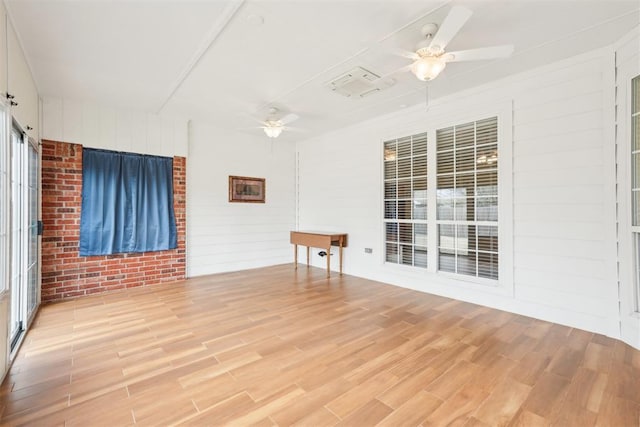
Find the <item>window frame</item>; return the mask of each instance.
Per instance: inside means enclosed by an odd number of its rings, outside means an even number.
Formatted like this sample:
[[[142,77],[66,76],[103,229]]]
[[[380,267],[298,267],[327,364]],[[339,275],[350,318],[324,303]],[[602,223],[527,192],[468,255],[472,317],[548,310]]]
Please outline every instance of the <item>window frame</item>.
[[[640,316],[640,220],[635,226],[634,224],[636,213],[636,207],[634,201],[634,188],[640,195],[640,186],[636,187],[633,185],[637,177],[640,181],[640,170],[636,178],[634,163],[634,154],[640,158],[640,149],[634,151],[635,141],[635,137],[640,141],[640,133],[635,134],[634,121],[636,118],[640,123],[640,108],[634,113],[634,101],[640,104],[640,74],[627,79],[628,83],[628,98],[626,116],[623,120],[629,120],[629,129],[626,140],[629,145],[628,157],[629,165],[629,176],[628,183],[629,187],[630,215],[630,220],[629,224],[631,235],[632,266],[633,272],[631,290],[631,304],[632,313],[636,316]],[[639,99],[636,101],[634,94],[634,81],[637,82]]]
[[[513,228],[513,100],[503,99],[496,102],[470,105],[461,100],[443,104],[431,104],[425,114],[420,114],[418,119],[412,118],[404,121],[400,120],[379,139],[380,195],[380,252],[379,261],[385,271],[422,279],[426,277],[436,278],[439,284],[472,290],[481,290],[491,293],[508,296],[514,296]],[[498,153],[499,158],[498,175],[498,209],[499,271],[497,280],[442,271],[438,271],[437,214],[436,196],[437,170],[437,151],[436,130],[483,119],[490,117],[498,117]],[[427,187],[428,267],[424,268],[386,262],[384,208],[384,141],[427,132]]]
[[[11,179],[10,175],[11,171],[10,140],[10,126],[7,125],[11,122],[8,108],[3,101],[0,101],[0,131],[1,135],[0,144],[0,174],[5,174],[4,179],[0,179],[0,233],[4,235],[4,239],[0,239],[0,298],[5,298],[9,291],[10,275],[11,234],[10,229],[11,207],[10,197],[11,197],[10,183]]]
[[[427,219],[414,218],[414,211],[412,206],[411,213],[411,219],[399,218],[399,201],[409,202],[413,206],[417,200],[427,200],[428,183],[428,179],[427,175],[414,175],[415,160],[424,157],[427,163],[425,166],[428,174],[428,160],[429,158],[427,133],[421,133],[408,135],[383,141],[383,174],[382,178],[384,213],[383,211],[384,235],[384,262],[392,264],[402,265],[424,269],[428,268],[428,243],[424,245],[417,245],[415,238],[417,225],[423,225],[427,230],[427,238],[428,236],[428,223]],[[403,157],[402,160],[409,160],[410,173],[408,177],[398,177],[399,168],[398,149],[397,144],[403,142],[410,142],[410,153],[408,157]],[[414,197],[414,184],[417,177],[419,179],[423,177],[427,182],[427,186],[424,197]],[[401,243],[401,224],[411,224],[412,228],[411,239],[411,243]],[[411,192],[411,197],[399,197],[398,183],[402,180],[408,180]],[[416,265],[416,256],[415,258],[416,247],[427,249],[426,266]],[[400,250],[401,246],[411,246],[411,264],[404,263],[401,259]],[[387,260],[387,245],[396,243],[397,249],[397,262]],[[395,243],[388,240],[387,228],[389,224],[397,224],[397,237]],[[392,181],[395,183],[396,193],[396,197],[389,199],[386,196],[386,189],[387,183]],[[389,143],[396,143],[394,159],[390,160],[386,160],[386,150]],[[394,218],[387,218],[387,202],[390,200],[396,201]],[[395,175],[392,179],[386,177],[387,164],[391,161],[395,162]],[[415,143],[420,141],[424,138],[424,153],[415,154]]]
[[[611,238],[607,241],[609,252],[617,254],[617,259],[613,259],[610,264],[611,275],[617,278],[617,285],[611,289],[610,301],[617,301],[616,313],[618,317],[609,328],[619,334],[622,340],[633,346],[640,346],[640,312],[637,307],[636,292],[636,266],[632,225],[633,221],[632,180],[632,162],[631,149],[632,137],[631,124],[632,80],[640,75],[640,65],[632,61],[619,62],[617,54],[619,48],[624,48],[633,39],[626,37],[617,43],[608,59],[611,67],[604,76],[607,90],[605,94],[607,124],[607,142],[605,156],[616,160],[609,168],[611,176],[610,187],[616,189],[607,195],[610,203],[608,215],[617,219],[615,223],[610,225]]]
[[[436,153],[436,168],[439,167],[438,153],[445,153],[451,156],[451,168],[449,172],[440,173],[436,169],[436,204],[440,199],[438,192],[438,183],[441,178],[451,178],[451,186],[455,181],[454,191],[460,188],[466,188],[467,186],[458,187],[457,183],[460,178],[465,176],[473,180],[473,193],[470,197],[467,193],[464,198],[466,206],[470,199],[474,212],[473,219],[463,218],[457,218],[456,199],[462,199],[454,195],[449,198],[453,203],[454,208],[451,214],[451,218],[441,218],[437,216],[440,212],[436,213],[437,230],[439,239],[437,247],[438,253],[438,272],[447,273],[497,281],[499,278],[479,276],[479,257],[483,254],[492,256],[494,254],[500,258],[498,253],[494,251],[481,251],[476,240],[476,246],[465,250],[476,253],[474,274],[468,274],[443,269],[440,260],[442,249],[450,249],[453,253],[454,270],[460,267],[458,257],[465,249],[458,248],[458,239],[454,238],[453,247],[448,248],[441,243],[440,227],[452,227],[456,237],[461,227],[467,233],[470,227],[475,227],[478,236],[481,227],[487,227],[494,228],[499,232],[498,212],[496,212],[496,220],[482,220],[477,218],[478,208],[476,202],[487,197],[476,195],[478,178],[484,174],[488,173],[495,176],[496,195],[491,197],[495,197],[497,205],[495,209],[499,208],[497,193],[499,188],[497,180],[497,172],[501,162],[498,160],[496,167],[489,167],[483,170],[478,168],[476,160],[477,153],[488,148],[486,144],[478,145],[477,130],[479,125],[488,120],[495,121],[496,140],[495,145],[496,155],[498,151],[497,135],[498,127],[498,116],[492,116],[470,122],[462,123],[449,127],[436,129],[436,139],[440,131],[451,131],[451,146]],[[459,128],[472,125],[473,135],[473,144],[459,146],[456,142]],[[472,154],[470,159],[473,166],[471,171],[463,166],[459,169],[455,166],[461,156],[468,153]],[[499,275],[499,270],[495,273]]]

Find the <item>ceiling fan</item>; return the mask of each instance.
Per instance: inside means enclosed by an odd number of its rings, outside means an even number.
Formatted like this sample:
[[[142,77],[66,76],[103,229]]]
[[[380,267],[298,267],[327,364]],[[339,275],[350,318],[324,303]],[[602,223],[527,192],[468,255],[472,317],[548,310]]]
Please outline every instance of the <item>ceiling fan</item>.
[[[269,138],[277,138],[284,130],[291,129],[286,126],[299,118],[299,116],[293,113],[288,113],[282,116],[282,112],[276,107],[269,107],[268,114],[266,119],[259,122],[263,125],[261,127]]]
[[[504,45],[450,52],[445,51],[447,45],[457,34],[472,15],[472,11],[464,7],[454,5],[440,26],[431,22],[423,26],[421,31],[425,38],[416,47],[416,51],[403,53],[403,55],[415,61],[408,67],[419,80],[428,81],[435,79],[444,69],[449,62],[484,60],[509,57],[514,49],[513,45]]]

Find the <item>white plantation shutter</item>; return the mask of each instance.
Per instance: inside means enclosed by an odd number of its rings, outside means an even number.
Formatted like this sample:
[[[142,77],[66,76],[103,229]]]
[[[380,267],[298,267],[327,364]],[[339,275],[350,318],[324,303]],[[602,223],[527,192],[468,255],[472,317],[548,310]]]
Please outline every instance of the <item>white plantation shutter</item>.
[[[632,189],[632,229],[635,255],[634,259],[635,267],[635,281],[636,311],[640,311],[640,75],[632,79],[631,110],[631,159],[632,181],[631,185]]]
[[[437,189],[436,193],[438,241],[438,270],[491,279],[498,279],[498,130],[497,116],[486,119],[436,130],[436,139]]]
[[[631,130],[632,142],[632,204],[633,208],[632,223],[633,226],[640,226],[640,75],[632,80]]]
[[[9,184],[10,180],[9,173],[9,163],[10,159],[9,152],[9,145],[5,133],[5,109],[0,107],[0,203],[0,291],[7,289],[9,280],[9,238],[8,233],[10,213],[9,194]]]
[[[384,142],[384,191],[385,257],[386,262],[427,268],[427,133],[414,135]]]
[[[385,262],[427,268],[429,249],[431,254],[430,271],[440,271],[476,277],[482,279],[498,280],[499,273],[498,210],[498,117],[484,119],[390,140],[384,142],[384,160],[383,173]],[[431,198],[433,217],[427,218],[428,197]],[[427,153],[427,135],[433,138],[429,146],[436,154]],[[428,243],[428,226],[435,235]],[[433,182],[426,182],[429,168]],[[427,195],[428,184],[433,188]]]

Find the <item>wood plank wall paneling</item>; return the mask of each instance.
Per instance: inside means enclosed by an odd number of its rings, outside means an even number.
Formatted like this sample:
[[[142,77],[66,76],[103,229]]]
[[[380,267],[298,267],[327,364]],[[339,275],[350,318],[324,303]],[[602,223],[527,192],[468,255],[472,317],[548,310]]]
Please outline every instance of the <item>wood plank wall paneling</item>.
[[[300,160],[300,228],[306,229],[330,228],[349,232],[350,246],[345,252],[345,269],[347,273],[525,314],[614,336],[619,334],[617,275],[610,262],[617,257],[614,233],[611,226],[616,220],[607,195],[613,190],[613,168],[604,162],[614,161],[605,156],[611,143],[606,137],[604,94],[611,90],[602,77],[609,65],[603,60],[612,52],[603,49],[545,66],[443,98],[434,97],[427,110],[423,105],[332,132],[298,144]],[[503,288],[513,289],[513,295],[497,295],[490,286],[474,285],[439,274],[395,268],[384,263],[381,193],[382,140],[431,130],[436,122],[458,115],[470,116],[505,102],[512,105],[513,131],[513,217],[501,217],[502,224],[513,223],[513,283],[502,283]],[[339,159],[329,174],[321,167]],[[311,262],[320,268],[324,261],[315,255]],[[373,248],[373,254],[364,253],[364,248]],[[326,203],[328,193],[334,203]]]
[[[105,256],[83,257],[78,256],[82,178],[82,145],[44,140],[42,146],[42,216],[44,227],[42,242],[42,301],[47,302],[125,288],[150,285],[184,279],[186,268],[186,158],[174,156],[174,207],[178,236],[178,248],[173,250],[135,254],[120,254]]]
[[[190,135],[188,183],[188,273],[189,277],[228,271],[233,271],[291,262],[293,258],[292,248],[289,242],[289,231],[295,229],[296,207],[295,175],[296,171],[295,154],[295,144],[287,139],[269,140],[259,128],[256,132],[227,131],[198,121],[191,121],[190,126]],[[266,203],[229,203],[228,198],[228,179],[230,175],[266,178]]]
[[[633,426],[640,422],[640,352],[621,342],[597,334],[351,276],[326,278],[324,270],[315,268],[294,270],[292,264],[198,278],[176,283],[103,294],[43,306],[0,390],[1,423],[8,425],[133,425],[320,425],[430,425],[494,426],[498,425]]]
[[[87,147],[165,156],[171,157],[176,156],[188,157],[188,143],[187,120],[156,115],[139,111],[107,107],[92,103],[60,98],[44,97],[42,101],[42,127],[41,138],[56,141],[77,141]]]

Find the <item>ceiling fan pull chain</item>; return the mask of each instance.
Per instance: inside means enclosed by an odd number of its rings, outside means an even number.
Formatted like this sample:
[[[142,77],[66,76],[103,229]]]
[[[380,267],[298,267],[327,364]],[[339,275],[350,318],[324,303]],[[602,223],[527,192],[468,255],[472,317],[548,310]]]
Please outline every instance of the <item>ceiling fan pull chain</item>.
[[[428,112],[429,109],[429,86],[427,82],[425,85],[425,107]]]

